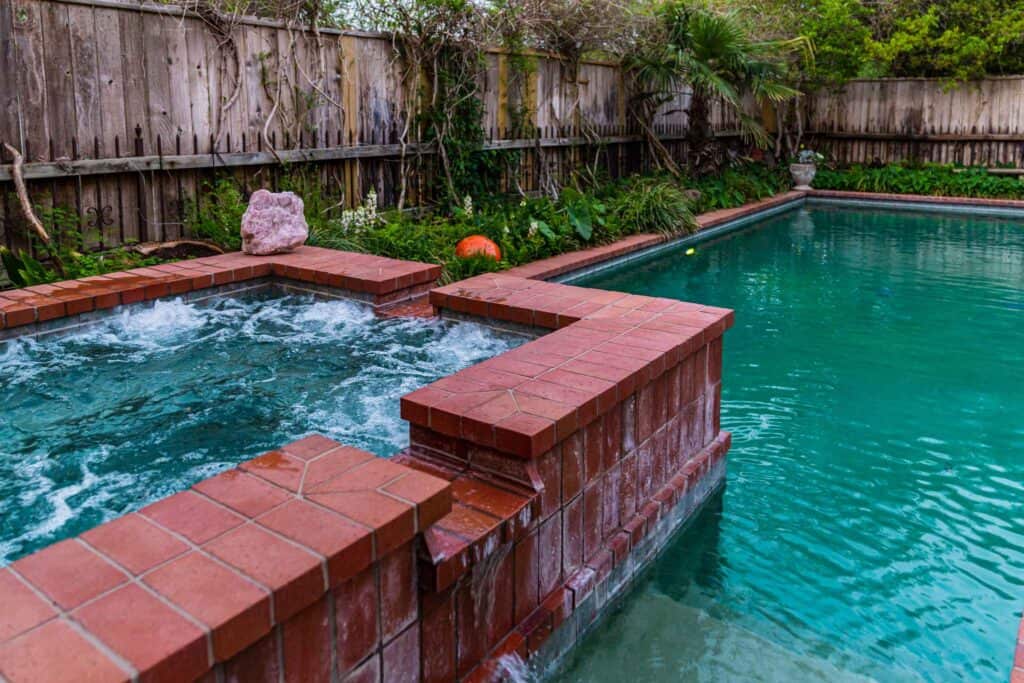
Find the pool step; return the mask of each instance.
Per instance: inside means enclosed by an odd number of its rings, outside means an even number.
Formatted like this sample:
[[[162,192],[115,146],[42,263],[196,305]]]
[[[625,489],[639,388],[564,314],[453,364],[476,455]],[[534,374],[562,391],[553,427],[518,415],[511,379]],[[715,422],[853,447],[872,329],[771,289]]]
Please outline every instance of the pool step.
[[[680,603],[672,598],[647,588],[634,593],[625,600],[620,613],[615,614],[584,642],[559,675],[551,677],[559,683],[594,682],[620,680],[645,681],[667,680],[678,681],[828,681],[832,683],[862,683],[877,680],[871,676],[849,671],[836,663],[814,655],[795,652],[758,634],[734,621],[716,618],[704,609]],[[835,659],[848,661],[855,668],[871,670],[873,664],[864,658],[848,652],[835,652]],[[886,680],[892,680],[891,671],[886,671]],[[623,660],[622,653],[631,653]]]

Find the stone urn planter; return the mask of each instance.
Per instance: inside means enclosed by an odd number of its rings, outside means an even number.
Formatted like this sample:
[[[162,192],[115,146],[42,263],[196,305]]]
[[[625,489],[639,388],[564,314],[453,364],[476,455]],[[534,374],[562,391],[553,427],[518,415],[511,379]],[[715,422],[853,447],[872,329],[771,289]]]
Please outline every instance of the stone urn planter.
[[[810,190],[812,181],[816,174],[816,163],[791,163],[789,168],[796,190]]]

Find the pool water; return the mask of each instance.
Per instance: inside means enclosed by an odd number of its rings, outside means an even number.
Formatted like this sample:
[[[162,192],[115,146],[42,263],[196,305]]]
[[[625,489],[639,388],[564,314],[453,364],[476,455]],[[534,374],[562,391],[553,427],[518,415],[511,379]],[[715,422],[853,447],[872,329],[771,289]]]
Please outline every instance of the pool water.
[[[759,222],[752,228],[698,247],[692,257],[675,250],[650,261],[590,276],[581,284],[735,308],[736,326],[726,334],[722,425],[734,434],[724,495],[678,537],[608,620],[589,636],[554,678],[561,681],[688,681],[1007,680],[1024,597],[1024,220],[809,205]]]
[[[285,292],[274,287],[242,295],[218,297],[199,303],[165,299],[150,307],[129,307],[107,319],[68,335],[15,339],[0,346],[0,566],[30,552],[183,489],[204,478],[315,431],[387,457],[408,444],[408,427],[399,417],[399,396],[525,341],[477,324],[417,319],[380,319],[362,303]]]

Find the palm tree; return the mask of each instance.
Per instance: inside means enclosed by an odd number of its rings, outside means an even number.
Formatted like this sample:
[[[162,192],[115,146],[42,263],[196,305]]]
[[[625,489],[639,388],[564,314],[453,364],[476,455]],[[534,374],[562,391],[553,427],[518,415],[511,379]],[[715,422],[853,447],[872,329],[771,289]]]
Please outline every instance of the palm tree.
[[[787,58],[796,51],[811,56],[811,43],[804,37],[782,40],[758,41],[751,38],[742,22],[735,13],[720,14],[704,8],[694,8],[679,0],[669,0],[657,10],[655,38],[626,62],[634,72],[634,80],[646,85],[640,96],[649,99],[645,110],[650,111],[671,98],[669,94],[687,84],[692,92],[688,112],[688,166],[691,172],[699,174],[718,168],[721,157],[710,122],[711,104],[716,99],[737,114],[742,135],[760,146],[768,144],[768,136],[762,125],[745,110],[744,101],[750,98],[759,105],[767,101],[778,102],[799,96],[800,92],[786,83]]]

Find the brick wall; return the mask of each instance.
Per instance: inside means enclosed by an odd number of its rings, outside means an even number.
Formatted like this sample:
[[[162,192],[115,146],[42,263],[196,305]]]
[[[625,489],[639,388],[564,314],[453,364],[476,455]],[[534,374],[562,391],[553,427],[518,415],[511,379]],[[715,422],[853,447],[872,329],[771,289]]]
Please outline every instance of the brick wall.
[[[658,548],[645,540],[664,536],[686,520],[722,479],[729,436],[719,430],[723,333],[731,322],[731,312],[672,301],[550,284],[506,275],[485,275],[433,291],[432,301],[442,310],[537,327],[559,327],[557,331],[408,395],[403,400],[403,415],[411,422],[411,447],[398,461],[453,483],[453,510],[425,532],[421,554],[424,619],[432,636],[423,660],[423,680],[489,680],[499,676],[511,653],[521,660],[556,656],[590,625],[601,607]]]

